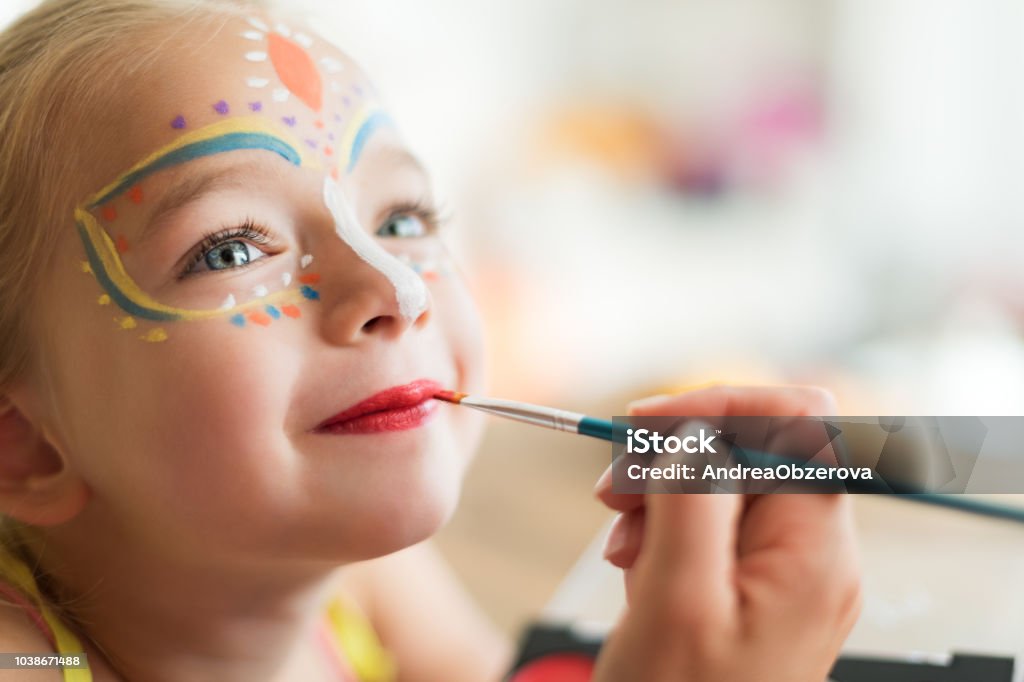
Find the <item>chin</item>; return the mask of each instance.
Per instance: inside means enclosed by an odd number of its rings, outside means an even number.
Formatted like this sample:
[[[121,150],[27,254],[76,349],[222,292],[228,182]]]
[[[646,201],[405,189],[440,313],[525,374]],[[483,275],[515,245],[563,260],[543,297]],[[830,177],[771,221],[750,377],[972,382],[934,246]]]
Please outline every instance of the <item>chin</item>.
[[[461,468],[445,467],[440,472],[436,469],[393,481],[384,489],[368,493],[360,511],[348,515],[345,549],[349,560],[366,560],[390,554],[423,541],[434,535],[449,521],[457,506],[461,492],[462,476]]]

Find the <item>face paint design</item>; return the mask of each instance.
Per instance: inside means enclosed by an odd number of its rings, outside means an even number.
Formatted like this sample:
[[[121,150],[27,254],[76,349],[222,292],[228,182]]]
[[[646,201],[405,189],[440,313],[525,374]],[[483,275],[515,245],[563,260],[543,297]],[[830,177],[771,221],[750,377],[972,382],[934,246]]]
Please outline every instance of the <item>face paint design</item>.
[[[448,257],[436,259],[420,259],[411,257],[403,253],[397,257],[402,263],[410,268],[427,282],[433,282],[454,275],[454,270]]]
[[[409,322],[418,318],[427,308],[429,294],[423,281],[415,272],[381,247],[361,228],[349,204],[345,200],[337,184],[326,177],[323,192],[325,204],[333,216],[338,234],[360,258],[382,273],[391,283],[394,289],[401,316]]]
[[[301,272],[281,274],[282,292],[263,284],[230,294],[217,309],[191,310],[164,304],[143,291],[130,276],[120,258],[132,247],[125,235],[107,231],[92,213],[96,212],[109,225],[118,219],[117,201],[143,203],[143,182],[153,174],[203,157],[239,150],[269,150],[297,167],[313,168],[328,166],[331,178],[354,170],[373,132],[392,123],[373,100],[363,96],[368,89],[353,81],[344,87],[333,77],[346,69],[341,61],[328,56],[315,60],[307,50],[315,44],[311,37],[279,23],[272,30],[266,22],[249,17],[250,28],[240,34],[250,45],[238,54],[254,66],[267,63],[273,72],[248,74],[244,82],[249,89],[268,92],[270,101],[249,96],[236,102],[214,97],[206,106],[224,120],[193,130],[194,117],[185,111],[172,118],[169,126],[183,134],[171,143],[152,154],[83,203],[74,214],[86,255],[82,271],[95,277],[105,292],[98,299],[101,306],[117,305],[128,317],[114,318],[118,329],[137,329],[139,319],[156,323],[226,319],[235,326],[268,326],[275,320],[300,317],[296,303],[320,300],[318,273],[306,272],[314,260],[310,253],[300,257]],[[356,229],[339,228],[339,232],[362,258],[386,274],[395,286],[402,316],[418,316],[426,306],[426,291],[418,277],[384,251],[350,219]],[[167,330],[157,327],[139,338],[153,344],[168,339]],[[300,112],[281,108],[290,102],[299,105]],[[323,120],[329,117],[335,127],[329,130]],[[288,130],[293,128],[301,143]],[[241,110],[247,115],[234,117]]]

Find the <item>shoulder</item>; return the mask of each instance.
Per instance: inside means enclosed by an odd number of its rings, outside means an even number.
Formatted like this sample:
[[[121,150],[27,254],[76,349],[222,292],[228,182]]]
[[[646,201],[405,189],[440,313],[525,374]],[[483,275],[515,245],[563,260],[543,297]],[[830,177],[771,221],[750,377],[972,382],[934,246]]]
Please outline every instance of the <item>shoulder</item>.
[[[499,679],[511,657],[511,644],[475,605],[432,542],[426,541],[393,554],[346,568],[342,573],[340,593],[366,614],[383,643],[396,657],[399,669],[407,679],[443,679],[459,682],[464,680]]]
[[[0,652],[37,653],[54,653],[52,645],[22,606],[13,603],[5,597],[0,596]],[[0,682],[58,682],[64,678],[59,669],[44,669],[22,670],[0,669]]]

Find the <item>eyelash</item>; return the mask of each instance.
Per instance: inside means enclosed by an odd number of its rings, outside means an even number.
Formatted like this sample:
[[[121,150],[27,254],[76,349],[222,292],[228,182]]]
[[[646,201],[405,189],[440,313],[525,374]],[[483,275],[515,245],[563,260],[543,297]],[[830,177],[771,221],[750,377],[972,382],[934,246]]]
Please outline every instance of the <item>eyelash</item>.
[[[423,201],[401,202],[393,206],[384,219],[382,224],[401,216],[412,215],[422,220],[429,234],[436,234],[444,225],[447,221],[447,217],[442,215],[438,209]]]
[[[265,246],[273,242],[269,228],[257,222],[250,217],[246,217],[240,225],[205,234],[203,239],[194,249],[186,265],[180,274],[178,279],[183,279],[193,273],[193,269],[199,264],[210,250],[227,243],[241,239],[247,240],[258,246]],[[250,265],[247,264],[234,269],[242,269]]]
[[[240,225],[205,234],[203,239],[194,249],[178,278],[180,281],[193,274],[193,270],[203,259],[210,250],[227,243],[241,239],[247,240],[258,246],[266,246],[273,243],[270,229],[247,216]],[[382,223],[386,223],[404,215],[412,215],[422,220],[429,234],[436,234],[448,220],[436,208],[422,201],[413,201],[395,204],[391,209]],[[244,269],[256,260],[234,269]]]

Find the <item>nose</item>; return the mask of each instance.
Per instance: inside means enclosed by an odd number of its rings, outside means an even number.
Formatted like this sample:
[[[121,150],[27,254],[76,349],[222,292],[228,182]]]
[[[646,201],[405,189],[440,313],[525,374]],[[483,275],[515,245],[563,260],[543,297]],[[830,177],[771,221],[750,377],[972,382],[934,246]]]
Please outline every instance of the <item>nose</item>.
[[[432,312],[433,301],[428,294],[426,303],[414,317],[403,315],[395,287],[383,273],[350,252],[339,253],[321,261],[325,266],[329,263],[331,273],[325,273],[320,289],[323,309],[322,332],[327,342],[339,346],[356,346],[375,338],[395,340],[411,330],[421,329],[427,325]],[[333,251],[343,251],[347,248],[342,242],[333,246]]]
[[[421,328],[428,323],[432,307],[431,296],[421,278],[407,266],[386,251],[365,232],[337,186],[328,177],[324,186],[324,201],[335,223],[336,238],[328,239],[329,257],[322,262],[332,274],[325,273],[322,300],[327,310],[324,315],[324,336],[334,345],[356,345],[372,337],[397,338],[411,329]]]

